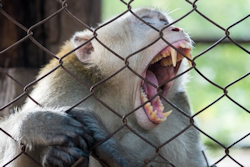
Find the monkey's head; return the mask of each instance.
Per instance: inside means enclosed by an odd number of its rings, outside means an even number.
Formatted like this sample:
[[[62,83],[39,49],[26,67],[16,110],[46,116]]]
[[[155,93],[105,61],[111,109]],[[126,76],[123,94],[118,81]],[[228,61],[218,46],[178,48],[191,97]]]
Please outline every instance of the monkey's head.
[[[114,74],[112,78],[107,81],[112,85],[110,89],[115,88],[113,97],[108,98],[113,98],[109,104],[116,109],[118,108],[114,106],[130,106],[128,111],[118,107],[121,114],[125,115],[134,110],[137,122],[143,129],[151,129],[164,122],[171,112],[163,108],[172,109],[164,99],[168,97],[170,93],[181,91],[182,87],[182,80],[175,77],[182,67],[182,60],[186,57],[191,60],[192,58],[190,53],[192,47],[190,37],[180,28],[172,26],[168,26],[172,20],[167,15],[157,10],[144,8],[135,10],[133,14],[129,12],[115,20],[110,20],[106,22],[94,32],[86,31],[76,33],[72,39],[75,48],[83,46],[76,50],[76,57],[83,63],[95,65],[99,68],[102,74],[106,78]],[[134,14],[143,20],[138,19]]]

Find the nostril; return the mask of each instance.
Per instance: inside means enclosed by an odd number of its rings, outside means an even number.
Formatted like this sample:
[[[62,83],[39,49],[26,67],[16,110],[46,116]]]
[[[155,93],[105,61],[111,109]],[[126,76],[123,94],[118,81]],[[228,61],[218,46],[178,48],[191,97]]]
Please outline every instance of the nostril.
[[[181,30],[177,27],[173,28],[172,27],[171,31],[179,32]]]

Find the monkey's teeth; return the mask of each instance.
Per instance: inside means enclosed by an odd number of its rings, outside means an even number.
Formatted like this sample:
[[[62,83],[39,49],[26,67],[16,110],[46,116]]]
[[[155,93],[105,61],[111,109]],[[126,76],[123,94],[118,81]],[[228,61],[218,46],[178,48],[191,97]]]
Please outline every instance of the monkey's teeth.
[[[173,48],[171,47],[170,49],[172,61],[173,66],[176,67],[177,59],[177,51]]]
[[[160,111],[164,111],[164,107],[162,106],[163,107],[159,107]],[[162,103],[161,102],[161,104],[162,104]]]
[[[169,46],[168,47],[164,49],[157,55],[156,55],[150,63],[151,64],[153,64],[160,61],[160,64],[163,66],[169,66],[174,65],[172,66],[176,67],[177,62],[181,61],[184,57],[173,48]],[[190,52],[192,48],[192,47],[191,43],[184,41],[179,41],[181,42],[173,43],[173,45],[176,49],[180,49],[180,51],[184,53],[188,58],[192,59],[191,53]],[[190,61],[188,61],[188,62],[191,68],[192,65],[192,62]],[[171,56],[171,59],[167,58],[170,56]]]
[[[167,51],[163,54],[163,58],[170,56],[170,52]]]
[[[145,106],[144,106],[146,110],[150,112],[151,111],[153,111],[153,108],[150,102],[148,102],[148,104],[147,102]]]
[[[153,64],[157,62],[162,59],[167,57],[170,56],[170,52],[167,51],[162,54],[161,53],[159,54],[155,57],[153,59],[150,63],[151,64]]]
[[[163,113],[164,117],[167,118],[172,112],[172,110],[169,111],[165,113]]]
[[[151,103],[149,102],[145,104],[145,107],[149,108],[150,106],[151,108]]]
[[[170,59],[162,59],[160,62],[161,66],[170,66],[172,63]]]
[[[149,103],[148,100],[146,93],[144,91],[143,87],[141,87],[141,97],[142,103],[146,103],[143,107],[145,112],[147,115],[149,119],[150,120],[155,123],[160,123],[166,120],[169,115],[170,115],[172,111],[171,111],[164,113],[163,114],[164,108],[164,107],[159,97],[160,96],[156,96],[157,100],[155,105],[158,106],[156,110],[155,111],[152,105],[150,101]]]
[[[163,118],[158,118],[157,120],[158,122],[162,122],[166,120],[168,118],[166,117],[161,117]]]
[[[140,88],[141,90],[141,98],[143,103],[144,103],[148,100],[146,95],[142,87]],[[146,105],[148,104],[147,102]]]
[[[150,116],[152,118],[150,119],[157,120],[157,110],[156,110],[152,112]]]

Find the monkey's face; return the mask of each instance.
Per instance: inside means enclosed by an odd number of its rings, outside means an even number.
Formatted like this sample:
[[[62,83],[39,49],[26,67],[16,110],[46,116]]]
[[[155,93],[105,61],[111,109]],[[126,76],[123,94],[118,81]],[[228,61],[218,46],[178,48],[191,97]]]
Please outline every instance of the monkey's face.
[[[113,80],[119,81],[119,85],[117,84],[122,93],[130,94],[121,100],[121,104],[126,101],[132,101],[133,106],[129,107],[130,111],[138,108],[135,113],[138,124],[145,129],[151,129],[157,126],[166,120],[172,111],[165,111],[166,106],[169,105],[164,99],[168,96],[169,91],[174,84],[183,85],[174,82],[177,74],[182,64],[182,60],[186,57],[192,60],[191,51],[192,46],[189,36],[180,28],[172,26],[168,26],[170,22],[168,16],[156,10],[148,9],[139,9],[133,12],[139,17],[142,18],[145,22],[142,21],[130,13],[128,13],[119,19],[108,24],[97,31],[97,39],[103,42],[105,46],[99,43],[96,39],[92,41],[91,45],[92,51],[91,56],[81,56],[81,53],[77,53],[79,59],[85,58],[85,60],[90,59],[96,63],[100,68],[108,76],[116,72],[127,64],[129,68],[115,75]],[[76,44],[79,39],[83,39],[83,37],[80,38],[79,35],[75,35],[74,40]],[[106,46],[114,52],[112,53],[106,49]],[[86,44],[85,48],[89,46]]]
[[[182,83],[175,82],[175,78],[178,72],[180,73],[180,69],[184,56],[192,60],[191,51],[192,47],[190,37],[180,28],[172,26],[166,26],[170,23],[170,19],[165,15],[157,11],[147,10],[137,10],[135,13],[150,25],[140,24],[142,21],[135,19],[134,23],[138,24],[135,34],[138,34],[140,41],[147,41],[145,42],[139,42],[143,44],[140,47],[150,46],[134,57],[135,62],[140,62],[143,66],[134,65],[134,68],[137,73],[145,79],[140,79],[136,84],[135,107],[143,105],[143,107],[139,108],[135,113],[137,120],[141,127],[148,129],[154,128],[166,120],[172,111],[171,110],[167,110],[164,108],[171,108],[165,100],[169,93],[170,88],[175,87],[174,93],[181,89]],[[152,45],[149,45],[154,42],[156,42]],[[191,65],[190,61],[187,62]],[[161,39],[161,33],[163,34]],[[181,82],[183,80],[177,80]]]

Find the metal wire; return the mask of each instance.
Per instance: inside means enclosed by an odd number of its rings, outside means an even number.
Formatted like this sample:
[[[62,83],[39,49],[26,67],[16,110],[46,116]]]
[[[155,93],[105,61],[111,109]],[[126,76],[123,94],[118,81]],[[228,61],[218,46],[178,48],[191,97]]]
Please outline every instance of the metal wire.
[[[230,155],[230,149],[245,138],[250,136],[250,132],[229,146],[225,146],[217,140],[202,130],[194,124],[194,118],[219,101],[223,98],[227,98],[248,113],[250,113],[250,110],[240,104],[230,96],[228,94],[228,88],[249,76],[250,72],[246,74],[224,87],[221,86],[207,78],[196,66],[196,60],[222,42],[227,40],[234,44],[248,54],[250,54],[250,51],[245,48],[239,43],[230,37],[230,29],[244,21],[250,17],[250,13],[227,28],[223,28],[220,24],[216,23],[201,12],[197,4],[198,0],[191,1],[187,0],[182,3],[187,3],[192,6],[192,9],[184,15],[162,29],[159,30],[146,22],[134,13],[131,5],[134,0],[127,2],[120,0],[127,8],[124,12],[94,29],[89,26],[71,13],[68,9],[67,1],[61,0],[56,1],[61,4],[61,8],[56,11],[52,14],[31,26],[32,27],[27,28],[17,21],[4,11],[3,7],[0,0],[0,13],[23,31],[27,33],[27,35],[13,44],[0,51],[0,56],[7,51],[11,50],[14,47],[27,40],[29,40],[39,47],[38,48],[49,55],[53,58],[58,60],[58,66],[53,69],[43,76],[26,85],[22,84],[15,78],[9,74],[0,66],[0,72],[5,75],[17,84],[23,87],[24,92],[8,103],[0,107],[0,111],[9,106],[24,96],[27,96],[38,105],[43,106],[36,101],[28,94],[29,89],[39,81],[45,78],[59,68],[61,68],[71,76],[75,80],[90,90],[90,93],[83,99],[70,108],[65,112],[70,112],[71,109],[77,106],[89,98],[93,97],[116,116],[121,119],[122,125],[109,135],[106,140],[110,138],[121,130],[126,128],[156,150],[155,156],[145,159],[145,165],[155,160],[159,156],[162,160],[160,163],[170,164],[168,165],[175,166],[168,159],[160,154],[160,149],[175,139],[191,127],[193,127],[219,145],[225,150],[225,155],[212,165],[213,167],[227,157],[234,161],[239,166],[244,166]],[[144,137],[140,135],[137,131],[127,124],[126,118],[146,103],[142,104],[131,111],[126,115],[122,115],[117,111],[114,110],[95,95],[95,89],[125,69],[129,69],[135,75],[141,78],[146,82],[151,83],[144,78],[130,67],[128,59],[138,53],[149,47],[161,39],[174,48],[174,46],[163,38],[163,30],[189,16],[192,13],[199,14],[202,18],[208,21],[219,29],[225,32],[225,36],[215,42],[208,48],[199,54],[195,56],[193,60],[187,57],[188,60],[192,62],[192,67],[167,82],[169,82],[177,78],[191,70],[195,70],[199,75],[209,83],[222,91],[222,95],[205,107],[193,115],[191,116],[187,114],[174,104],[160,94],[160,92],[150,99],[148,101],[157,96],[161,96],[165,101],[190,120],[190,124],[165,142],[158,146],[148,140]],[[66,57],[77,49],[83,46],[93,39],[97,41],[111,53],[124,62],[124,66],[120,67],[120,69],[113,74],[97,83],[94,85],[88,85],[80,80],[77,76],[70,72],[67,68],[63,66],[64,58]],[[129,12],[137,18],[159,33],[159,37],[155,41],[127,56],[125,59],[107,46],[102,41],[98,39],[98,30],[115,21],[128,12]],[[65,13],[78,22],[93,33],[93,37],[80,46],[59,58],[36,40],[33,36],[32,30],[63,12]],[[7,162],[4,166],[7,166],[20,156],[24,155],[28,157],[38,164],[33,157],[25,152],[25,145],[20,144],[20,153]],[[14,141],[17,142],[10,134],[0,127],[0,132],[5,134]],[[105,140],[95,145],[92,149],[93,149],[105,141]],[[78,163],[84,159],[79,159]],[[203,153],[206,160],[206,157],[204,151]],[[181,53],[186,58],[185,54]],[[106,165],[102,162],[101,162],[104,166]]]

